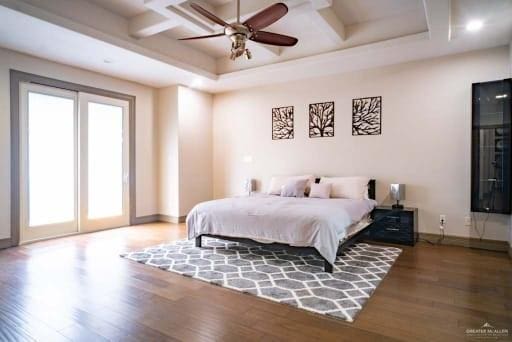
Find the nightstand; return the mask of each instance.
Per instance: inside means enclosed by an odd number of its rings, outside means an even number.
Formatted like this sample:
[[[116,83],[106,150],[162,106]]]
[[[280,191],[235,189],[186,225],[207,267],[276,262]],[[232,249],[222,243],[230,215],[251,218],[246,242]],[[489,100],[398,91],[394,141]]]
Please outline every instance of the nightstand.
[[[416,208],[393,209],[392,207],[380,206],[375,208],[371,215],[374,221],[367,231],[365,239],[376,241],[400,244],[414,246],[414,245],[418,239],[418,209]]]

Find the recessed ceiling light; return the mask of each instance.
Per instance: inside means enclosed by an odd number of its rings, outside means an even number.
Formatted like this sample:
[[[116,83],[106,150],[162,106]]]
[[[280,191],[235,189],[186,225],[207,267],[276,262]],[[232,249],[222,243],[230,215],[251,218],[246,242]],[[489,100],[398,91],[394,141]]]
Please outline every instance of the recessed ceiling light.
[[[475,32],[480,30],[483,26],[483,22],[480,20],[470,20],[466,25],[466,30],[471,32]]]

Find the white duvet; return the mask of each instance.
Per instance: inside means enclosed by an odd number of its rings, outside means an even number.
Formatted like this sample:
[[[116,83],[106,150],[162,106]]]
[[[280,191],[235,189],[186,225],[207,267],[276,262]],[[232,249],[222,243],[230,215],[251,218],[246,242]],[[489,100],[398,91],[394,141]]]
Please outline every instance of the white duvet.
[[[209,234],[276,242],[302,247],[315,247],[321,255],[331,263],[334,263],[339,242],[346,236],[348,227],[359,221],[372,211],[376,204],[375,200],[330,199],[308,198],[296,198],[267,195],[255,195],[250,197],[243,197],[229,198],[204,202],[195,206],[187,217],[188,238],[192,239],[200,235]]]

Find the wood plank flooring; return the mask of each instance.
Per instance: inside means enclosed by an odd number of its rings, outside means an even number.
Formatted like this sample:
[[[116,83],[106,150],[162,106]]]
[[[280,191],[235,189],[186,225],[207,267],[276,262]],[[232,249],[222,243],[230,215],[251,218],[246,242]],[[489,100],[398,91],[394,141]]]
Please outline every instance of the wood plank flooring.
[[[512,262],[506,253],[490,252],[459,247],[435,246],[419,243],[415,248],[407,247],[354,322],[350,324],[226,289],[120,258],[119,253],[185,237],[185,226],[163,223],[156,223],[52,240],[0,251],[0,341],[176,341],[383,341],[392,340],[415,341],[464,341],[466,328],[478,328],[487,321],[497,328],[508,328],[512,337]]]

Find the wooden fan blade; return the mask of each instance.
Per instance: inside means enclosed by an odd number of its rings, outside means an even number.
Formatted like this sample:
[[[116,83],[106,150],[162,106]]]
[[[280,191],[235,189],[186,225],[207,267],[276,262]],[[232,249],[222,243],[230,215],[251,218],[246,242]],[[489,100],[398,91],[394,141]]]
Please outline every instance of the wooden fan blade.
[[[190,6],[199,13],[207,18],[213,22],[225,27],[230,25],[223,20],[195,3],[191,3]]]
[[[191,40],[204,39],[223,36],[226,34],[222,33],[218,33],[220,34],[216,34],[201,36],[192,37],[177,39],[180,40]]]
[[[277,3],[265,9],[256,14],[242,24],[246,26],[252,31],[257,31],[266,27],[277,21],[285,15],[286,15],[288,11],[288,7],[283,3]]]
[[[265,44],[281,46],[293,46],[297,44],[298,40],[297,38],[265,31],[257,31],[251,36],[250,40],[261,43]]]

